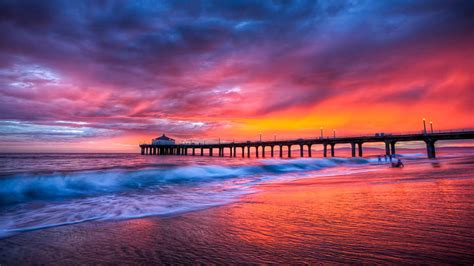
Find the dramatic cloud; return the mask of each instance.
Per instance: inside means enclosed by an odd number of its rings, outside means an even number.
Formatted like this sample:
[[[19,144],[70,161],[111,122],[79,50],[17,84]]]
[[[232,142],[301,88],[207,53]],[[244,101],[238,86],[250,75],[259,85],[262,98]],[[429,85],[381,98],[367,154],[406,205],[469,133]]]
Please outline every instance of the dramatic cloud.
[[[474,1],[183,1],[0,1],[0,143],[8,143],[23,138],[41,142],[60,141],[67,143],[95,140],[112,139],[131,145],[165,132],[182,140],[193,138],[244,138],[262,133],[269,135],[303,136],[313,134],[322,126],[350,133],[383,129],[388,131],[415,130],[423,116],[432,119],[439,128],[468,127],[474,125],[474,59]]]

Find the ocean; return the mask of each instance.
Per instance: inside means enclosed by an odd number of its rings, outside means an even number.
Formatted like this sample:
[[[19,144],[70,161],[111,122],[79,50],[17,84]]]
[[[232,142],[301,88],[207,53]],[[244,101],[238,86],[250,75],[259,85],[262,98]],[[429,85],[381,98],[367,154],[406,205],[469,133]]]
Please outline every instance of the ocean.
[[[427,160],[423,149],[399,150],[401,158],[406,166],[403,170],[390,168],[390,162],[378,158],[376,150],[370,157],[356,158],[296,158],[288,159],[266,158],[239,158],[196,156],[145,156],[137,154],[0,154],[0,255],[7,261],[15,253],[1,244],[38,232],[47,232],[52,228],[76,228],[74,224],[118,223],[156,217],[162,219],[199,214],[220,206],[253,205],[247,203],[246,199],[263,196],[270,187],[292,187],[310,180],[307,186],[313,188],[302,205],[307,201],[322,200],[326,194],[313,194],[314,190],[330,188],[338,192],[345,189],[373,188],[370,193],[389,199],[395,195],[383,193],[385,186],[410,186],[419,183],[437,184],[438,188],[447,182],[460,182],[457,190],[449,187],[439,195],[447,199],[441,204],[434,199],[422,196],[423,208],[419,206],[422,202],[408,202],[416,198],[412,193],[434,195],[438,190],[429,191],[410,189],[395,197],[397,201],[404,202],[404,206],[371,206],[363,194],[347,198],[341,197],[330,209],[322,209],[317,215],[318,219],[338,216],[333,221],[341,226],[338,230],[347,230],[342,235],[340,231],[329,232],[327,248],[336,254],[342,247],[333,234],[339,234],[340,241],[344,241],[344,234],[356,234],[357,228],[348,226],[352,221],[339,216],[352,217],[351,204],[356,208],[358,203],[367,208],[362,212],[367,218],[356,215],[368,230],[378,228],[380,237],[390,241],[389,235],[399,230],[415,227],[426,234],[434,234],[433,238],[423,236],[416,244],[432,245],[436,249],[436,240],[447,246],[445,240],[436,239],[436,232],[448,231],[459,237],[452,243],[462,259],[453,262],[463,262],[474,257],[470,248],[474,248],[474,181],[474,148],[440,148],[438,160]],[[324,234],[330,228],[310,222],[315,232],[308,228],[307,220],[319,206],[311,206],[312,210],[293,207],[299,213],[291,213],[291,209],[286,209],[281,214],[272,212],[272,220],[265,223],[261,233],[289,222],[294,223],[297,228],[286,228],[280,233],[288,237],[286,241],[304,242],[315,236],[307,233]],[[369,260],[322,260],[336,262],[420,262],[411,260]],[[397,220],[385,219],[376,212],[384,212],[388,210]],[[239,229],[239,236],[249,234],[253,229],[251,225]],[[299,202],[301,198],[291,199],[294,192],[279,195],[293,202]],[[378,236],[359,236],[358,241],[374,241]],[[434,221],[424,229],[417,224],[427,219]],[[250,223],[253,218],[244,213],[237,218],[246,217],[243,223]],[[414,217],[404,217],[405,207]],[[444,209],[449,217],[436,216]],[[385,257],[389,255],[373,253],[374,257]],[[394,240],[403,243],[403,239],[396,235]],[[286,262],[283,260],[270,260],[261,262]],[[166,263],[191,262],[172,260]],[[263,204],[259,212],[265,210],[267,205]],[[319,257],[310,252],[310,258]],[[299,262],[316,262],[310,259]],[[295,234],[287,234],[292,230],[296,230]],[[415,208],[421,217],[416,217]],[[224,255],[221,262],[227,262]],[[259,248],[267,249],[266,244]],[[454,214],[448,212],[454,208]]]

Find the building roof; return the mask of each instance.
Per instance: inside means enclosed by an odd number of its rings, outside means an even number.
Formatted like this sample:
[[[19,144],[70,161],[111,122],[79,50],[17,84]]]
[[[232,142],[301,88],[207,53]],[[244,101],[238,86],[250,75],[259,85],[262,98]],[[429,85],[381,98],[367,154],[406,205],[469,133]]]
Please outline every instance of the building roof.
[[[163,135],[155,139],[158,140],[164,140],[173,141],[175,140],[166,136],[165,135],[164,133]]]

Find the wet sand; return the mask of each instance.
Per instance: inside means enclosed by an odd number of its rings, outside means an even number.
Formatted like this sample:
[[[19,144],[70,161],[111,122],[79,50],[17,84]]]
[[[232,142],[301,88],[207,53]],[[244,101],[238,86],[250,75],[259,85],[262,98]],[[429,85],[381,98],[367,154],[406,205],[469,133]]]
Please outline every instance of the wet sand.
[[[474,264],[474,170],[472,157],[461,161],[442,161],[440,165],[428,163],[415,164],[408,161],[406,169],[385,169],[380,171],[341,176],[310,178],[294,182],[259,185],[260,192],[246,196],[236,203],[204,210],[167,217],[151,217],[121,221],[106,222],[98,221],[58,227],[23,233],[0,240],[0,264],[5,265],[30,264],[119,264],[234,263],[374,263],[433,264],[437,263]]]

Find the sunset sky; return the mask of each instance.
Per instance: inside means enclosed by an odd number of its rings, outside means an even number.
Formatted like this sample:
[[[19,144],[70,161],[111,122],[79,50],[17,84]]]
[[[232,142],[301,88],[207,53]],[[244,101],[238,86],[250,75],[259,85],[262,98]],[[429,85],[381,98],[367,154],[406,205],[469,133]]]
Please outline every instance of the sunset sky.
[[[474,128],[474,1],[209,1],[0,1],[0,152],[45,151],[137,151],[137,144],[165,133],[179,140],[238,140],[257,139],[260,133],[264,139],[319,136],[320,126],[329,135],[334,128],[339,135],[380,132],[419,131],[422,127],[422,117],[432,121],[435,129]]]

